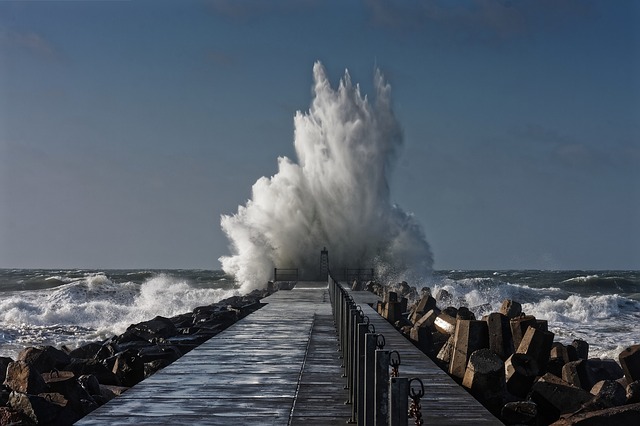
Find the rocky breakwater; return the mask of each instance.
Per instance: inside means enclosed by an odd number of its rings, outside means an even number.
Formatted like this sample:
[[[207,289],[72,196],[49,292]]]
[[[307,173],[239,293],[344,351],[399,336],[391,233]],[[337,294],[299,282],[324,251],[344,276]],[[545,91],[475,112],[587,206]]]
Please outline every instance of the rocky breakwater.
[[[257,290],[245,296],[235,296],[210,305],[198,307],[191,312],[171,318],[157,317],[147,321],[132,325],[123,333],[101,342],[93,342],[71,350],[67,347],[56,348],[51,346],[29,347],[20,352],[16,360],[0,356],[0,425],[70,425],[95,409],[171,363],[242,318],[263,306],[259,301],[271,292]]]
[[[547,425],[640,425],[640,344],[629,347],[619,354],[618,360],[589,358],[589,344],[581,339],[567,344],[554,341],[554,333],[549,331],[547,321],[524,313],[518,301],[504,300],[499,310],[477,319],[471,309],[464,307],[442,306],[452,301],[445,290],[432,297],[430,289],[424,288],[419,292],[405,282],[389,288],[369,282],[365,287],[383,299],[374,308],[486,407],[506,424]],[[410,299],[418,302],[409,303]]]

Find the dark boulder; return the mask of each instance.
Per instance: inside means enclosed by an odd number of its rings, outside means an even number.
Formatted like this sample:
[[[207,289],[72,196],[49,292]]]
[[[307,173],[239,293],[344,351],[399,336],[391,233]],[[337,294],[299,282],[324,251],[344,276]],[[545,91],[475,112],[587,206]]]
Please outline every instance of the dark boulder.
[[[96,342],[92,342],[87,344],[86,344],[75,349],[69,352],[69,356],[72,358],[91,359],[95,357],[103,347],[102,343]]]
[[[179,334],[179,331],[170,319],[160,316],[158,316],[153,319],[129,326],[123,334],[114,339],[116,343],[121,344],[127,342],[138,340],[142,340],[155,343],[160,339],[165,339]]]
[[[51,346],[40,346],[38,347],[28,347],[21,351],[18,356],[18,361],[22,361],[41,373],[48,372],[52,370],[59,369],[63,367],[70,362],[71,357],[63,351]]]
[[[8,357],[0,357],[0,383],[3,383],[6,377],[6,372],[8,365],[12,362],[14,362],[14,360]]]
[[[114,359],[112,371],[116,376],[121,384],[126,387],[131,387],[138,383],[144,379],[144,363],[138,353],[134,350],[128,349],[116,355]]]
[[[74,373],[76,377],[90,374],[95,376],[100,383],[110,385],[119,385],[120,383],[116,376],[104,363],[94,359],[73,359],[68,365],[64,367],[64,371],[69,371]]]
[[[505,404],[502,409],[500,417],[503,422],[508,425],[522,425],[531,424],[534,422],[537,415],[537,405],[531,401],[515,401]]]
[[[47,392],[48,388],[47,385],[39,373],[32,367],[24,361],[17,361],[9,364],[6,371],[6,378],[4,384],[9,388],[14,391],[23,393],[36,394]]]

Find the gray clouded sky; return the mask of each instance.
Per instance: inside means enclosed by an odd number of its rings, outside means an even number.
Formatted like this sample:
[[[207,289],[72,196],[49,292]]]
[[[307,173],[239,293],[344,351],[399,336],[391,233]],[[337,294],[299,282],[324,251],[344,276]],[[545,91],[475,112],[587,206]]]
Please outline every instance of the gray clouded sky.
[[[250,196],[251,185],[260,177],[276,173],[278,156],[293,156],[293,115],[310,105],[313,61],[321,60],[335,85],[346,67],[365,93],[371,93],[374,66],[378,65],[391,83],[396,114],[403,128],[405,141],[391,180],[392,200],[419,219],[432,246],[436,268],[635,269],[640,268],[640,3],[634,1],[522,0],[412,1],[227,1],[41,2],[0,2],[0,267],[85,268],[219,268],[218,257],[228,253],[227,241],[220,229],[220,215],[234,213]]]

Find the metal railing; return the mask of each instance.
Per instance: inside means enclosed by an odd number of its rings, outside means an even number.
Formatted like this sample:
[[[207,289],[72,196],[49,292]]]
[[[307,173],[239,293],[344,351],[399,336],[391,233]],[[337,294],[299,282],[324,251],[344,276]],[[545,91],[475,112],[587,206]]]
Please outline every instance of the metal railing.
[[[417,378],[411,379],[399,377],[400,355],[397,351],[384,350],[385,340],[383,335],[375,332],[375,327],[363,313],[361,307],[355,303],[350,293],[334,277],[329,270],[328,287],[338,339],[338,348],[342,357],[347,398],[346,404],[350,404],[352,409],[349,424],[387,426],[407,425],[409,413],[409,395],[412,399],[412,413],[417,425],[422,424],[421,414],[419,410],[419,399],[424,393],[421,381]],[[421,393],[409,385],[416,382],[422,387]]]

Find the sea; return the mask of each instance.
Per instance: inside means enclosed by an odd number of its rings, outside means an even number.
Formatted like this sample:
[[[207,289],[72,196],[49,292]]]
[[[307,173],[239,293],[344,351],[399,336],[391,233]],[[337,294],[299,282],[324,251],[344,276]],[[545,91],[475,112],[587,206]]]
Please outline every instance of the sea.
[[[171,317],[240,293],[242,287],[221,270],[81,270],[0,269],[0,356],[15,358],[22,349],[28,346],[45,345],[75,347],[93,341],[99,341],[123,332],[129,325],[159,316]],[[569,343],[575,339],[582,339],[590,343],[590,357],[617,359],[619,353],[627,346],[640,343],[640,271],[540,271],[536,270],[482,271],[451,270],[435,272],[417,287],[429,286],[433,294],[444,288],[451,296],[446,304],[469,307],[478,317],[499,309],[503,299],[512,299],[521,303],[525,312],[548,321],[550,330],[555,334],[555,341]]]

